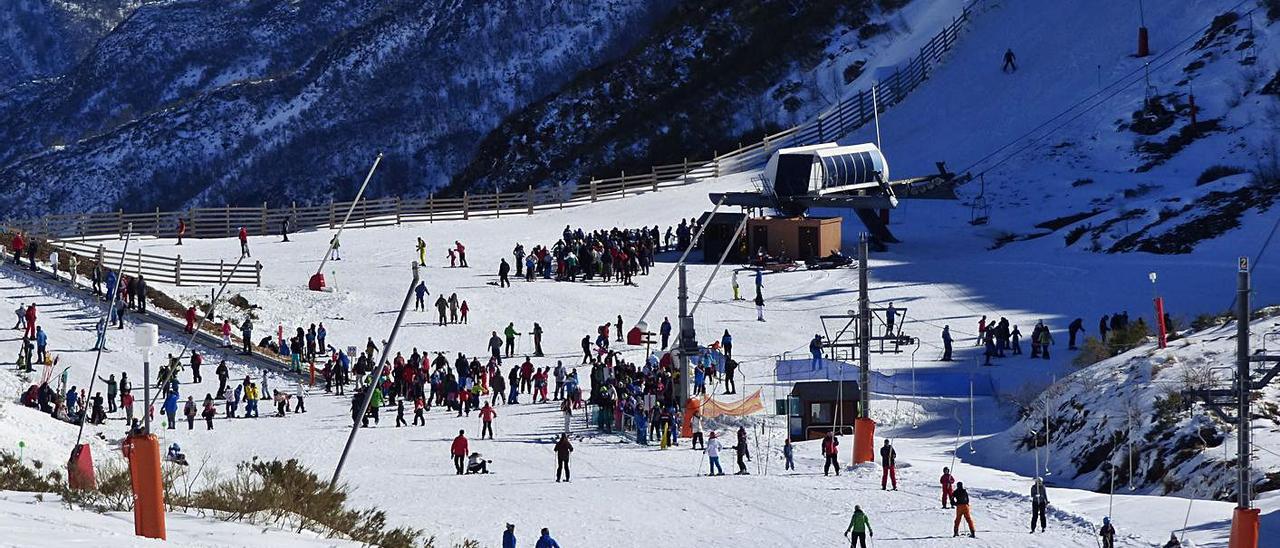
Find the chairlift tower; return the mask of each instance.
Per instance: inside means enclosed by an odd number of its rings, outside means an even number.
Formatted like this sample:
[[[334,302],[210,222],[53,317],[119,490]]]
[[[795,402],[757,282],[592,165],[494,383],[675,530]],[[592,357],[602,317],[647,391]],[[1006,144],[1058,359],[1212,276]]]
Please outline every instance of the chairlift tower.
[[[1237,505],[1234,511],[1229,544],[1229,548],[1257,548],[1259,533],[1259,509],[1252,507],[1251,453],[1251,392],[1263,389],[1280,373],[1280,354],[1268,353],[1264,347],[1255,354],[1250,354],[1250,302],[1251,284],[1248,257],[1240,257],[1238,263],[1235,309],[1237,352],[1235,376],[1232,387],[1227,389],[1201,389],[1189,391],[1191,395],[1203,400],[1205,406],[1224,422],[1235,423],[1237,434]],[[1273,364],[1255,381],[1251,367],[1252,363]],[[1233,405],[1236,409],[1234,419],[1224,410]]]

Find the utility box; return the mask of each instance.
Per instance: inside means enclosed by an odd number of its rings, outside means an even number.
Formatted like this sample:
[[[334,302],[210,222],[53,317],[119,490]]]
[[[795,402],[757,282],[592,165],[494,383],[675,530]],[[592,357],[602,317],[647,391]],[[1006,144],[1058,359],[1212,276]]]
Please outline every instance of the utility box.
[[[764,255],[778,259],[784,262],[798,260],[809,261],[830,255],[841,250],[841,217],[766,217],[747,220],[747,229],[749,252],[752,256]]]

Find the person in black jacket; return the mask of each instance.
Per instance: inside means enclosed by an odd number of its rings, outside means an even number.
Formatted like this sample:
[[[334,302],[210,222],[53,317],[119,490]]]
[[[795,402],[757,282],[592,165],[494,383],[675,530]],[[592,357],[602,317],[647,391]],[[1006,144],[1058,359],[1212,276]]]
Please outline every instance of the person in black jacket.
[[[959,529],[962,518],[967,524],[970,532],[969,536],[976,539],[976,533],[973,521],[970,512],[970,500],[967,491],[964,487],[963,482],[957,482],[955,491],[952,493],[951,500],[952,504],[956,511],[953,528],[953,536],[959,537]]]
[[[557,457],[556,478],[556,482],[561,482],[561,474],[563,470],[564,482],[570,482],[570,474],[569,461],[573,448],[566,434],[562,433],[554,448]]]
[[[1100,529],[1099,534],[1101,538],[1101,544],[1102,548],[1114,548],[1115,530],[1112,525],[1109,517],[1104,517],[1103,521],[1103,525]]]
[[[499,287],[510,287],[509,277],[510,269],[509,263],[504,259],[500,259],[500,263],[498,271],[499,281]]]
[[[1030,496],[1032,505],[1031,532],[1035,532],[1037,517],[1039,518],[1041,532],[1044,532],[1046,525],[1046,511],[1048,503],[1047,494],[1042,478],[1037,477],[1031,488]]]
[[[1076,342],[1077,338],[1077,334],[1084,331],[1083,322],[1083,318],[1076,318],[1068,325],[1069,337],[1069,350],[1076,350],[1077,346]]]
[[[890,440],[886,439],[880,451],[882,466],[882,490],[886,490],[889,481],[892,480],[892,490],[897,491],[896,480],[896,471],[895,467],[896,461],[896,451],[891,445]]]

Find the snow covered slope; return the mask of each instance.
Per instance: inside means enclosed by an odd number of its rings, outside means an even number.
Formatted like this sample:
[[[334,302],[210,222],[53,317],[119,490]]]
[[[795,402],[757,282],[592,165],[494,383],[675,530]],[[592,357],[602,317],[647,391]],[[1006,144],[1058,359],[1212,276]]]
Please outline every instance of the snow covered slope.
[[[957,342],[957,362],[938,362],[937,332],[948,323],[959,340],[969,341],[979,316],[1006,317],[1027,327],[1040,318],[1059,330],[1075,315],[1093,317],[1122,307],[1137,316],[1148,305],[1148,270],[1162,272],[1162,291],[1181,313],[1223,307],[1222,293],[1204,289],[1220,269],[1228,281],[1235,262],[1226,256],[1104,256],[1072,249],[1042,256],[1011,245],[988,253],[985,239],[966,230],[967,209],[948,202],[909,202],[894,217],[904,243],[872,258],[873,300],[906,308],[904,330],[923,339],[917,351],[876,357],[876,371],[899,374],[897,383],[876,395],[873,414],[900,449],[902,492],[884,494],[875,484],[876,470],[859,469],[836,479],[813,475],[820,462],[814,441],[796,444],[800,461],[795,476],[778,473],[784,419],[770,416],[748,419],[756,455],[772,455],[769,475],[746,478],[697,478],[705,462],[699,452],[634,447],[576,424],[575,481],[568,486],[553,483],[549,439],[560,421],[553,404],[498,407],[497,441],[473,441],[473,448],[494,461],[497,476],[456,479],[447,467],[447,444],[460,427],[473,434],[479,419],[430,412],[427,427],[396,429],[382,426],[363,432],[344,476],[356,486],[356,503],[386,507],[395,523],[412,524],[448,538],[494,539],[504,521],[516,522],[522,532],[547,525],[563,543],[629,546],[649,541],[678,546],[728,542],[749,546],[835,545],[851,503],[871,509],[878,541],[930,547],[950,531],[950,515],[930,509],[939,468],[949,465],[979,496],[980,539],[984,546],[1025,546],[1026,478],[1003,469],[1020,470],[1032,455],[1004,450],[999,466],[971,464],[963,445],[953,461],[958,426],[980,438],[1009,429],[1017,417],[990,397],[979,397],[971,416],[967,400],[930,393],[924,378],[935,373],[990,382],[998,395],[1046,385],[1073,372],[1072,353],[1057,347],[1052,361],[1008,358],[989,368],[976,367],[977,348]],[[456,293],[472,305],[470,324],[437,327],[430,312],[409,315],[396,350],[481,354],[488,335],[512,322],[521,333],[540,321],[549,357],[532,361],[539,366],[580,363],[579,339],[619,313],[630,326],[672,266],[669,255],[636,288],[600,283],[514,282],[510,289],[493,286],[498,258],[508,257],[514,244],[553,243],[566,225],[600,228],[674,223],[709,209],[705,193],[750,187],[747,175],[565,210],[490,219],[348,230],[343,236],[342,257],[325,268],[334,293],[315,293],[302,288],[328,243],[328,232],[296,233],[287,244],[274,237],[251,238],[250,247],[264,265],[264,287],[232,289],[255,306],[260,333],[323,321],[337,347],[385,338],[403,296],[418,235],[429,243],[423,277],[433,295]],[[765,275],[766,322],[756,322],[751,306],[728,299],[732,269],[717,272],[696,319],[701,338],[731,331],[747,389],[763,388],[765,400],[783,396],[789,387],[774,384],[770,368],[778,354],[798,355],[821,326],[817,314],[842,313],[852,306],[857,274],[852,269]],[[310,390],[307,415],[217,422],[214,432],[164,431],[165,442],[176,441],[220,471],[251,455],[300,459],[323,471],[334,464],[349,416],[349,401]],[[1107,497],[1087,490],[1054,488],[1053,536],[1035,537],[1038,546],[1092,546],[1086,528],[1107,513]],[[1186,499],[1124,494],[1113,511],[1125,537],[1133,543],[1163,539],[1186,511]],[[83,316],[85,304],[73,300],[51,312],[57,350],[83,348],[92,339]],[[1196,501],[1190,537],[1202,542],[1221,537],[1229,504]],[[239,248],[234,240],[187,240],[181,249],[184,259],[235,258]],[[127,332],[114,333],[107,369],[137,372],[140,357],[127,346]],[[0,296],[10,308],[34,294],[40,303],[61,301],[68,296],[13,283]],[[466,244],[471,268],[449,268],[443,251],[457,239]],[[61,429],[40,427],[47,451],[59,456],[70,443]],[[209,287],[156,287],[188,303],[207,298]],[[483,512],[431,494],[454,489],[484,503]],[[660,532],[648,527],[649,508],[677,508]],[[149,252],[174,254],[173,240],[155,239],[137,244]],[[673,297],[660,299],[649,322],[676,315]],[[699,285],[711,275],[712,265],[693,264],[690,282]],[[1280,301],[1274,284],[1259,284],[1259,302]],[[228,355],[236,378],[261,373]],[[48,419],[13,408],[19,424],[40,424]],[[244,311],[224,305],[217,314],[239,321]],[[202,396],[212,384],[207,374],[204,383],[184,389]],[[88,380],[82,365],[71,370],[73,384]],[[110,422],[102,434],[115,438],[118,425]],[[1258,274],[1275,277],[1278,268],[1263,267]],[[25,432],[15,425],[6,444]],[[907,512],[921,513],[921,519],[903,520]],[[716,425],[725,434],[736,421]],[[1088,283],[1106,273],[1109,283]],[[288,381],[272,374],[272,387]],[[530,350],[527,335],[517,352]],[[922,382],[910,384],[912,369]]]
[[[132,513],[111,513],[103,514],[67,507],[51,495],[0,491],[0,546],[13,547],[47,546],[51,545],[68,546],[154,547],[169,545],[206,548],[223,547],[265,548],[283,547],[287,548],[356,547],[357,543],[323,538],[245,524],[230,523],[173,511],[166,515],[167,543],[133,536]]]
[[[1230,388],[1235,356],[1235,323],[1176,339],[1163,351],[1150,344],[1093,365],[1059,380],[1030,403],[1029,415],[1003,433],[980,442],[977,462],[998,467],[1005,465],[1020,473],[1034,474],[1032,451],[1038,451],[1053,484],[1109,492],[1114,475],[1115,488],[1128,492],[1233,500],[1236,495],[1235,454],[1237,439],[1234,428],[1182,393],[1186,390]],[[1274,403],[1280,388],[1273,385],[1261,391],[1251,432],[1255,447],[1253,474],[1255,492],[1272,491],[1280,487],[1280,455],[1273,449],[1280,445],[1274,437],[1280,421],[1280,410]],[[1280,323],[1275,318],[1253,321],[1251,348],[1275,351]],[[1010,451],[1025,455],[1015,460],[990,458]]]
[[[1110,252],[1184,253],[1221,235],[1242,254],[1255,254],[1277,213],[1270,207],[1278,190],[1274,135],[1280,127],[1280,98],[1271,84],[1280,68],[1280,27],[1257,2],[1232,0],[1148,3],[1144,19],[1151,32],[1152,56],[1136,58],[1137,3],[1101,1],[1062,2],[989,0],[978,3],[979,11],[949,59],[920,88],[881,117],[882,143],[898,174],[932,173],[936,160],[979,178],[960,189],[970,203],[981,195],[992,208],[990,225],[979,229],[991,242],[1029,246],[1042,252],[1065,247]],[[1001,72],[1001,60],[1007,47],[1016,54],[1017,72]],[[873,129],[867,126],[843,141],[861,143],[875,138]],[[1190,94],[1198,107],[1196,124],[1190,123]],[[1264,171],[1264,179],[1252,184],[1249,171]]]

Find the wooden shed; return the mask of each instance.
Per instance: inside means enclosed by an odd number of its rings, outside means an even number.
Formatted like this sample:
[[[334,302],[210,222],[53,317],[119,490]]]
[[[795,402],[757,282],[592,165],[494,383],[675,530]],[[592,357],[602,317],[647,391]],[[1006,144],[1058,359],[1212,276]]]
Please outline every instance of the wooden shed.
[[[752,255],[756,255],[763,251],[766,255],[787,260],[810,260],[826,256],[841,250],[841,217],[765,217],[747,220],[747,230],[749,250]]]

